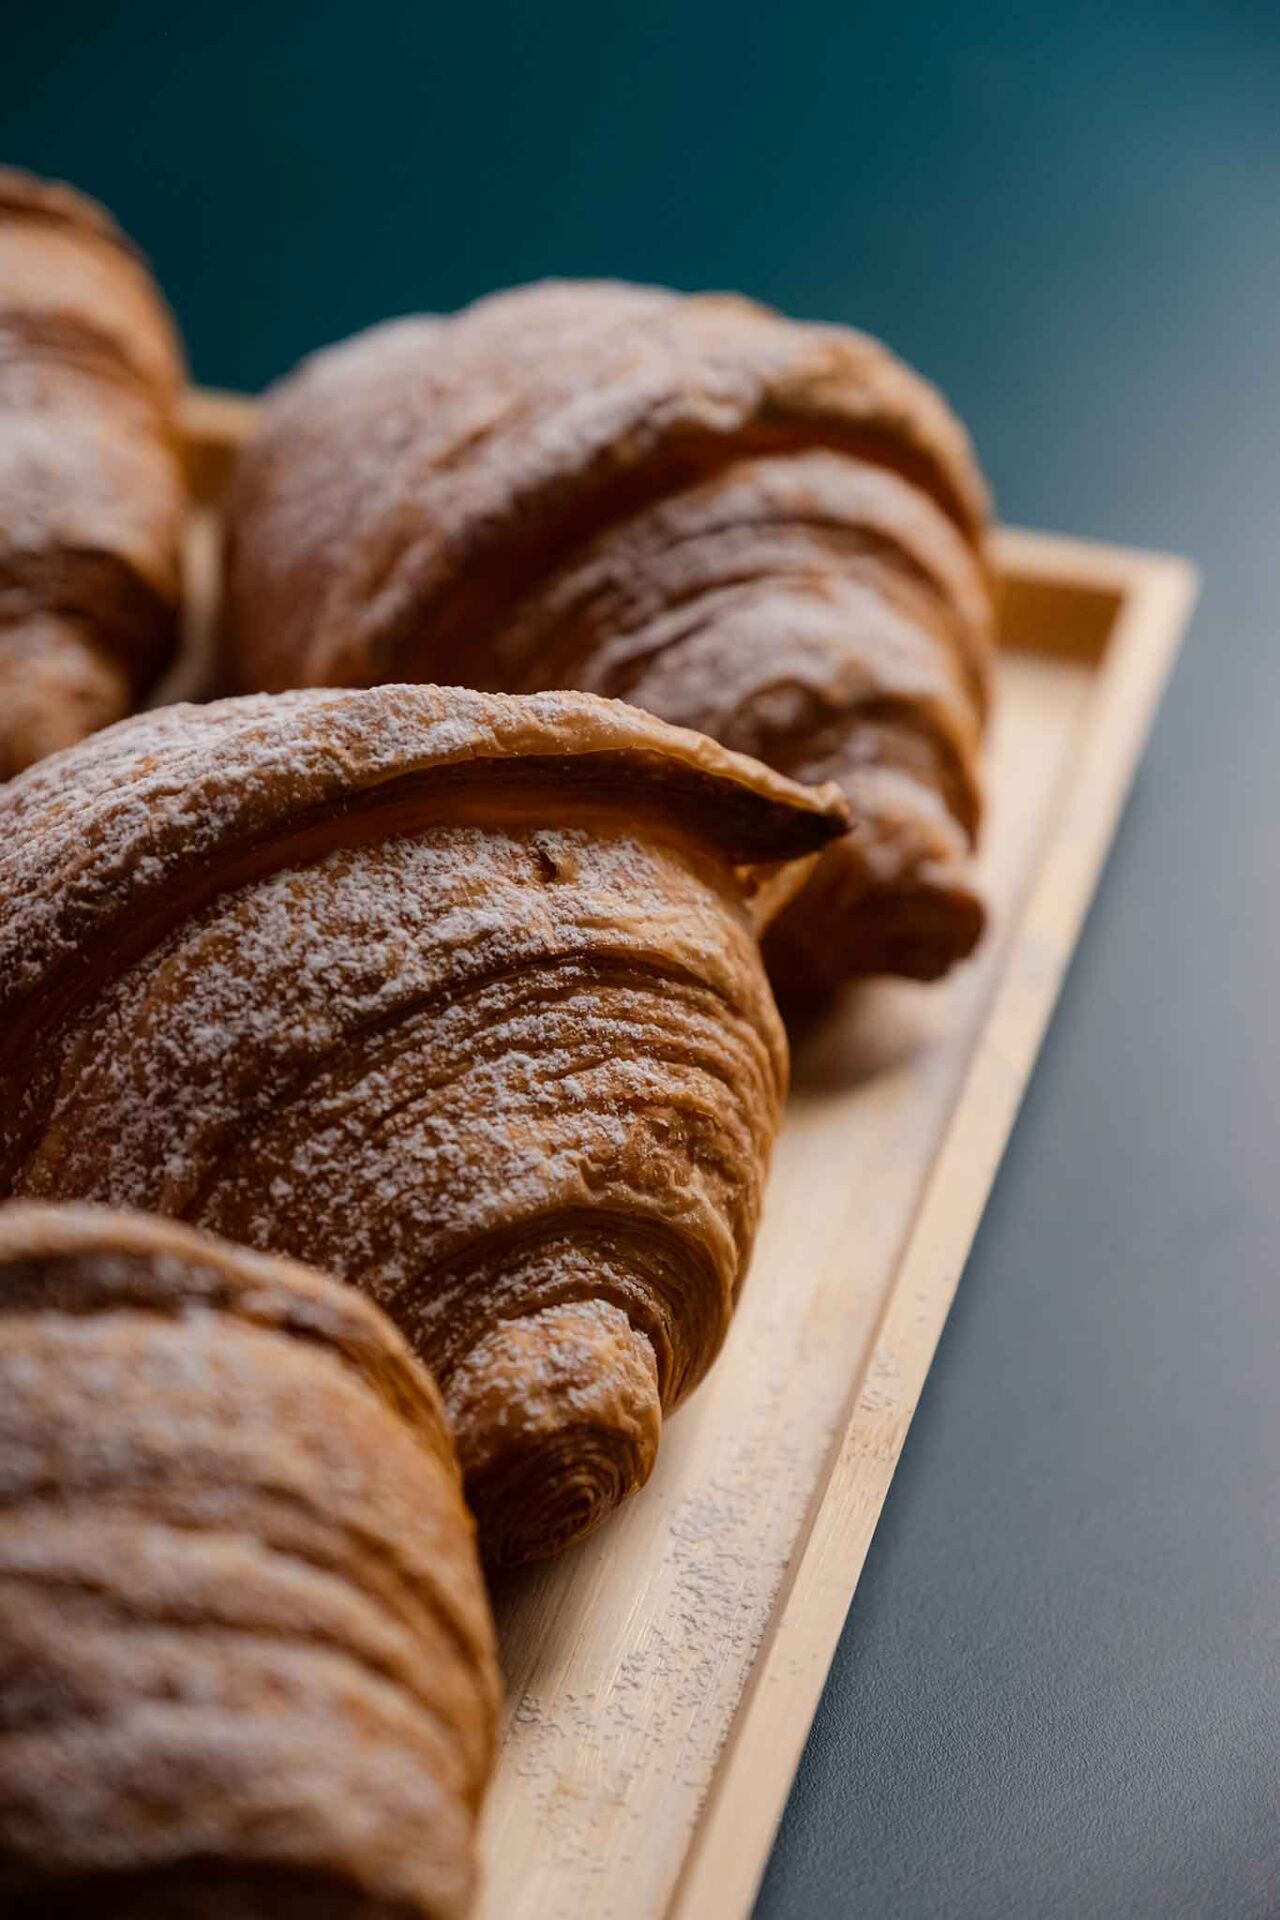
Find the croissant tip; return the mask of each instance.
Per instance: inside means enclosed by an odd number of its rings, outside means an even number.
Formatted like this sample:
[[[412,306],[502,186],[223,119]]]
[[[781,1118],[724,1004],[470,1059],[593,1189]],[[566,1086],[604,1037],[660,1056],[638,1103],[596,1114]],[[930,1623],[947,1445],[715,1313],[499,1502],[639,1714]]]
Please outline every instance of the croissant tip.
[[[984,900],[964,868],[924,867],[911,885],[885,889],[868,888],[840,908],[837,934],[819,950],[810,938],[812,903],[801,898],[787,905],[765,934],[765,954],[775,992],[788,1020],[827,1000],[852,978],[891,976],[927,983],[939,980],[971,956],[986,933],[987,912]],[[820,871],[814,885],[823,886]],[[832,912],[829,899],[823,911]]]
[[[128,713],[133,696],[126,668],[98,643],[88,623],[71,615],[43,611],[0,628],[0,783],[12,778],[41,759],[70,746]]]
[[[476,1518],[486,1562],[495,1569],[553,1556],[593,1531],[649,1479],[661,1431],[661,1401],[653,1347],[616,1306],[597,1298],[559,1304],[499,1325],[479,1341],[446,1385],[446,1400],[463,1469],[466,1496]]]
[[[653,1463],[652,1450],[616,1429],[586,1425],[567,1428],[536,1446],[523,1445],[464,1479],[466,1497],[477,1523],[485,1566],[495,1571],[552,1558],[594,1533],[648,1479]]]

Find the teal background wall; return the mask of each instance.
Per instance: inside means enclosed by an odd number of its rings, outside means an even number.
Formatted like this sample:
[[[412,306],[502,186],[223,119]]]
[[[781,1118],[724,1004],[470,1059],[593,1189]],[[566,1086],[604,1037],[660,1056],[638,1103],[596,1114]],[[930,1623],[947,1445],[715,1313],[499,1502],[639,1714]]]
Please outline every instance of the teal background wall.
[[[1207,593],[971,1262],[858,1595],[760,1902],[763,1916],[1273,1915],[1279,1906],[1280,1298],[1276,983],[1280,524],[1280,18],[1262,3],[1028,7],[633,0],[632,5],[160,4],[24,4],[5,19],[0,150],[100,194],[155,257],[205,382],[256,389],[308,348],[398,309],[453,306],[490,287],[551,271],[744,288],[800,313],[849,320],[880,332],[944,385],[972,426],[1007,518],[1188,551],[1206,566]]]
[[[1009,512],[1167,539],[1157,500],[1142,510],[1131,487],[1151,462],[1176,466],[1193,422],[1175,402],[1192,347],[1216,355],[1220,409],[1249,411],[1249,373],[1263,347],[1280,282],[1272,213],[1280,164],[1280,32],[1271,9],[1206,5],[1040,8],[659,0],[536,7],[288,0],[201,8],[136,0],[114,6],[22,3],[8,32],[0,134],[9,153],[84,184],[112,205],[148,246],[183,318],[201,379],[256,389],[309,347],[399,309],[454,306],[488,288],[544,273],[613,273],[691,287],[738,286],[801,313],[849,319],[882,332],[945,385],[970,420]]]

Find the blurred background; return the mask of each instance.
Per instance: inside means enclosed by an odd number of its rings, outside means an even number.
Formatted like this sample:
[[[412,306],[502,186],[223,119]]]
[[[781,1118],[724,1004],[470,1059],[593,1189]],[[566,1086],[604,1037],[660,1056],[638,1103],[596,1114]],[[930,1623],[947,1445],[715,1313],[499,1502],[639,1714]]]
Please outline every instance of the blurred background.
[[[799,315],[850,321],[880,334],[942,385],[971,428],[1006,519],[1187,552],[1206,569],[1206,594],[968,1270],[857,1598],[760,1902],[763,1916],[1274,1915],[1280,1905],[1280,1662],[1280,1300],[1276,980],[1280,551],[1280,19],[1263,3],[1032,7],[633,0],[627,5],[228,4],[31,5],[6,18],[0,157],[71,180],[103,199],[152,256],[204,383],[257,390],[311,348],[395,311],[451,308],[490,288],[552,272],[744,289]]]

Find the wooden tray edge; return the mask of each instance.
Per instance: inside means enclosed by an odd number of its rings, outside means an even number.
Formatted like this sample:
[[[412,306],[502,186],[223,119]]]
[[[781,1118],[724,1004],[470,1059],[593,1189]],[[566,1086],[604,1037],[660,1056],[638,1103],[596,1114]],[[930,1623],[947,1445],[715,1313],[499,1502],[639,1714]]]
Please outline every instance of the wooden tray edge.
[[[972,1242],[1197,594],[1199,574],[1189,561],[1173,556],[1006,528],[996,536],[1001,573],[1115,593],[1118,608],[1101,663],[1089,721],[1066,778],[1068,798],[1050,834],[943,1144],[929,1181],[825,1482],[724,1750],[669,1908],[669,1920],[735,1920],[750,1913],[869,1546]]]

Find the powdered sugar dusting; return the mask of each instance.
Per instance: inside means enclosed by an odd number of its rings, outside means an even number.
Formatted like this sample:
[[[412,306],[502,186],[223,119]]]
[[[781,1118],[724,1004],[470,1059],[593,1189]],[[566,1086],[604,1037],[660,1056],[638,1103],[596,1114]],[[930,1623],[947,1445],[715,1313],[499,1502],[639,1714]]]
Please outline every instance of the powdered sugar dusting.
[[[454,689],[391,686],[368,691],[316,690],[162,709],[136,717],[42,763],[0,792],[0,1005],[27,992],[92,938],[182,875],[215,868],[235,847],[283,833],[300,817],[343,806],[393,780],[467,761],[513,761],[525,757],[644,757],[660,785],[665,769],[703,775],[739,804],[740,816],[727,824],[711,804],[700,815],[711,837],[727,838],[733,858],[750,858],[752,833],[784,841],[764,857],[776,858],[789,832],[798,852],[838,826],[840,803],[834,794],[805,790],[690,733],[663,725],[621,704],[563,692],[518,699]]]

